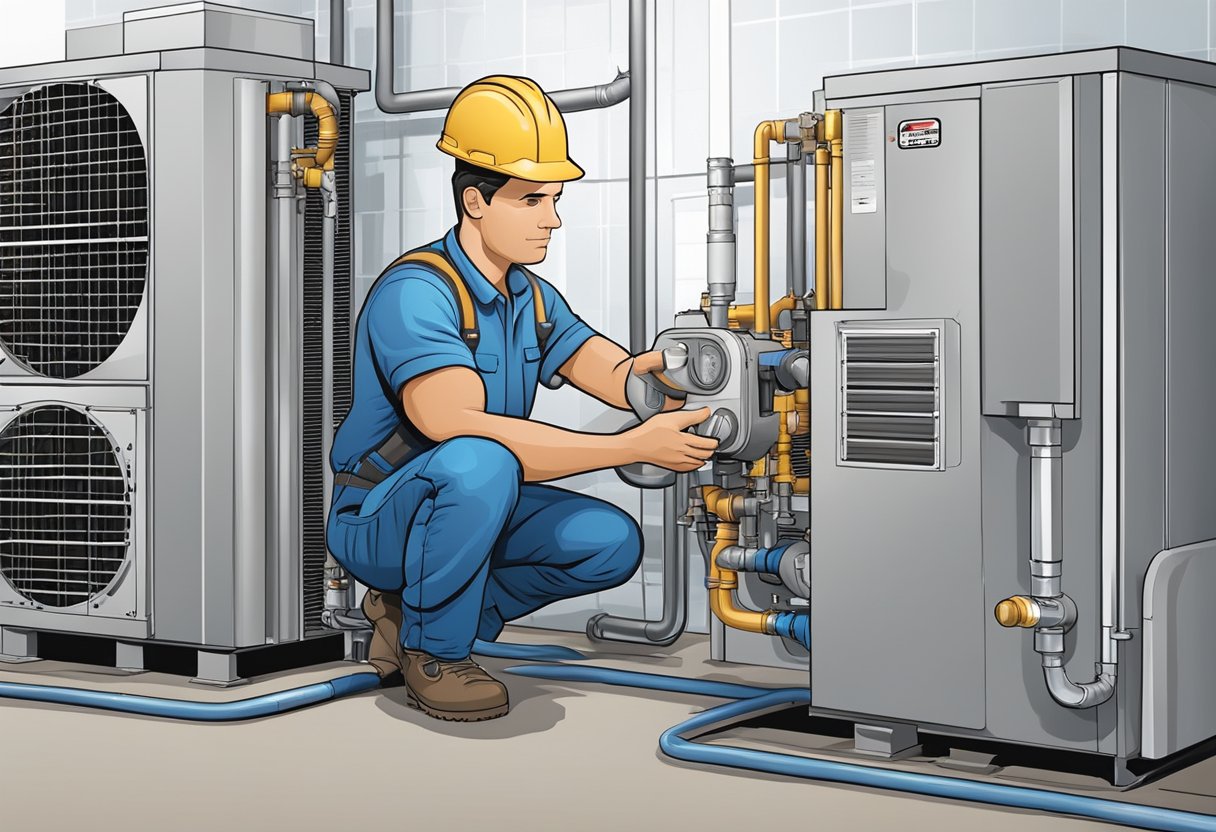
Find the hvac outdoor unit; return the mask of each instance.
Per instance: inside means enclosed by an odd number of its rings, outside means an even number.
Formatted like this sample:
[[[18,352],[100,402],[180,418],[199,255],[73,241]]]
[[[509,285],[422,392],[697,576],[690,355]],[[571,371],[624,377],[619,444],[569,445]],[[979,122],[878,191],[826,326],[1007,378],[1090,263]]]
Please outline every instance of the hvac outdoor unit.
[[[199,646],[201,655],[229,657],[234,649],[294,641],[322,632],[326,437],[350,404],[350,124],[353,93],[368,88],[366,72],[314,62],[311,21],[200,3],[181,6],[127,13],[123,23],[68,32],[66,62],[0,70],[0,512],[0,653],[34,652],[32,634],[42,630],[109,636],[125,644],[129,664],[147,639]],[[338,88],[341,138],[335,164],[339,197],[331,319],[323,320],[321,196],[271,186],[277,162],[288,162],[281,145],[308,146],[303,119],[267,117],[267,93],[316,78]],[[333,340],[332,389],[324,391],[322,361],[326,338]],[[199,671],[224,681],[234,664],[225,658]],[[290,200],[291,211],[274,210],[280,199]]]
[[[827,78],[822,105],[844,112],[844,310],[811,315],[813,712],[880,727],[894,753],[915,740],[915,730],[1104,755],[1120,784],[1134,777],[1137,757],[1160,759],[1216,735],[1216,618],[1210,598],[1216,591],[1216,347],[1213,219],[1216,215],[1216,65],[1123,48]]]

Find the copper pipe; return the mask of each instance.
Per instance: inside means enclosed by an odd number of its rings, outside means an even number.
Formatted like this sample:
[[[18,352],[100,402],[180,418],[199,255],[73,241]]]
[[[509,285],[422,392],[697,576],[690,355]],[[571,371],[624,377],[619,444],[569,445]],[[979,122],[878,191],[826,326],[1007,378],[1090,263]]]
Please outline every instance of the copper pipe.
[[[842,117],[841,110],[828,110],[825,114],[825,136],[830,144],[831,166],[831,245],[830,287],[831,309],[838,310],[843,308],[843,285],[842,281],[843,263],[844,184]]]
[[[751,329],[754,324],[754,304],[737,304],[728,308],[728,326],[732,328]],[[782,311],[793,311],[797,304],[797,298],[792,294],[788,294],[773,302],[769,308],[770,324],[777,321]],[[708,312],[710,306],[708,293],[703,293],[701,306],[703,311]]]
[[[776,611],[757,612],[743,609],[735,604],[734,591],[738,586],[737,572],[719,567],[717,559],[721,551],[739,542],[738,521],[743,509],[743,495],[732,493],[716,486],[705,486],[702,492],[707,510],[718,518],[715,542],[710,554],[707,584],[712,613],[727,626],[746,631],[765,634],[774,634],[773,620]]]
[[[785,120],[767,120],[759,123],[754,131],[754,249],[754,289],[755,321],[753,331],[758,335],[767,335],[771,325],[768,302],[769,296],[770,244],[769,143],[774,142],[785,143]]]
[[[794,485],[794,494],[804,495],[809,494],[810,486],[810,477],[796,477]]]
[[[333,158],[339,138],[338,118],[331,104],[318,92],[287,91],[267,94],[267,113],[273,115],[301,115],[305,112],[311,113],[318,121],[318,139],[315,147],[299,149],[292,148],[293,173],[307,188],[321,188],[323,172],[333,170]]]
[[[830,215],[829,188],[830,150],[824,146],[815,150],[815,310],[825,310],[829,308],[830,299],[829,280],[829,219]]]
[[[778,438],[776,444],[777,467],[773,479],[775,483],[788,483],[792,485],[795,481],[792,465],[792,438],[788,423],[788,416],[795,411],[795,398],[792,394],[775,396],[773,408],[780,416],[778,423]]]

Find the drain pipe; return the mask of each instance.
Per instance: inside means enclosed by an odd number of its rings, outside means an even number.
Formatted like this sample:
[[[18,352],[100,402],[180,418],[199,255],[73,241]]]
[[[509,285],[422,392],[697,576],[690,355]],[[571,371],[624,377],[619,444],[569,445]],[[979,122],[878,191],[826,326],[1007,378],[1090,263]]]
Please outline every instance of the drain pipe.
[[[377,105],[382,112],[393,114],[413,113],[447,109],[460,91],[459,86],[400,93],[394,90],[395,49],[393,19],[393,0],[377,0],[375,97]],[[601,85],[557,91],[548,94],[563,114],[613,106],[631,95],[630,72],[619,72],[613,81]],[[630,54],[631,63],[638,56]]]
[[[1000,602],[995,609],[996,620],[1004,627],[1034,628],[1034,648],[1041,656],[1046,685],[1054,700],[1065,707],[1083,709],[1105,703],[1113,695],[1117,673],[1116,657],[1112,652],[1096,665],[1096,679],[1078,684],[1070,679],[1064,666],[1064,637],[1075,622],[1077,613],[1074,601],[1061,590],[1063,534],[1061,421],[1057,419],[1029,419],[1027,423],[1027,442],[1031,449],[1031,553],[1030,558],[1031,596],[1012,596]],[[1103,592],[1102,621],[1109,620],[1112,593]],[[1106,551],[1112,547],[1103,546],[1103,562],[1107,559]]]

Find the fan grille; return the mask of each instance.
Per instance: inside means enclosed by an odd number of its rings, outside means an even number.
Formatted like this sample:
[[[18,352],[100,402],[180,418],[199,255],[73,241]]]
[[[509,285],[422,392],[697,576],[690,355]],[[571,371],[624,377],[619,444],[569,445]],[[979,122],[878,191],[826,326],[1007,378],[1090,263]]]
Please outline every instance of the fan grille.
[[[128,553],[132,507],[126,477],[107,433],[80,411],[62,406],[43,406],[18,415],[0,434],[0,572],[18,594],[34,603],[52,607],[66,607],[88,601],[107,588],[122,567]]]
[[[36,373],[59,379],[74,378],[92,370],[108,359],[129,331],[144,293],[148,256],[148,197],[146,157],[133,121],[121,103],[101,87],[84,83],[59,83],[42,86],[15,99],[0,114],[0,342],[14,358]]]

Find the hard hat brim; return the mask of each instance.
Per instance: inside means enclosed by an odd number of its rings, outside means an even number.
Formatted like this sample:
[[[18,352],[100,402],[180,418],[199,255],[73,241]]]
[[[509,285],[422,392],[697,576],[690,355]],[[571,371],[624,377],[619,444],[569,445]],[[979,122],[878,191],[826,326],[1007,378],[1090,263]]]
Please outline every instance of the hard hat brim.
[[[539,162],[528,159],[521,159],[507,163],[490,165],[478,160],[470,159],[466,155],[445,146],[442,140],[435,146],[446,154],[478,167],[490,170],[516,178],[540,183],[573,181],[585,177],[585,171],[571,159]]]

